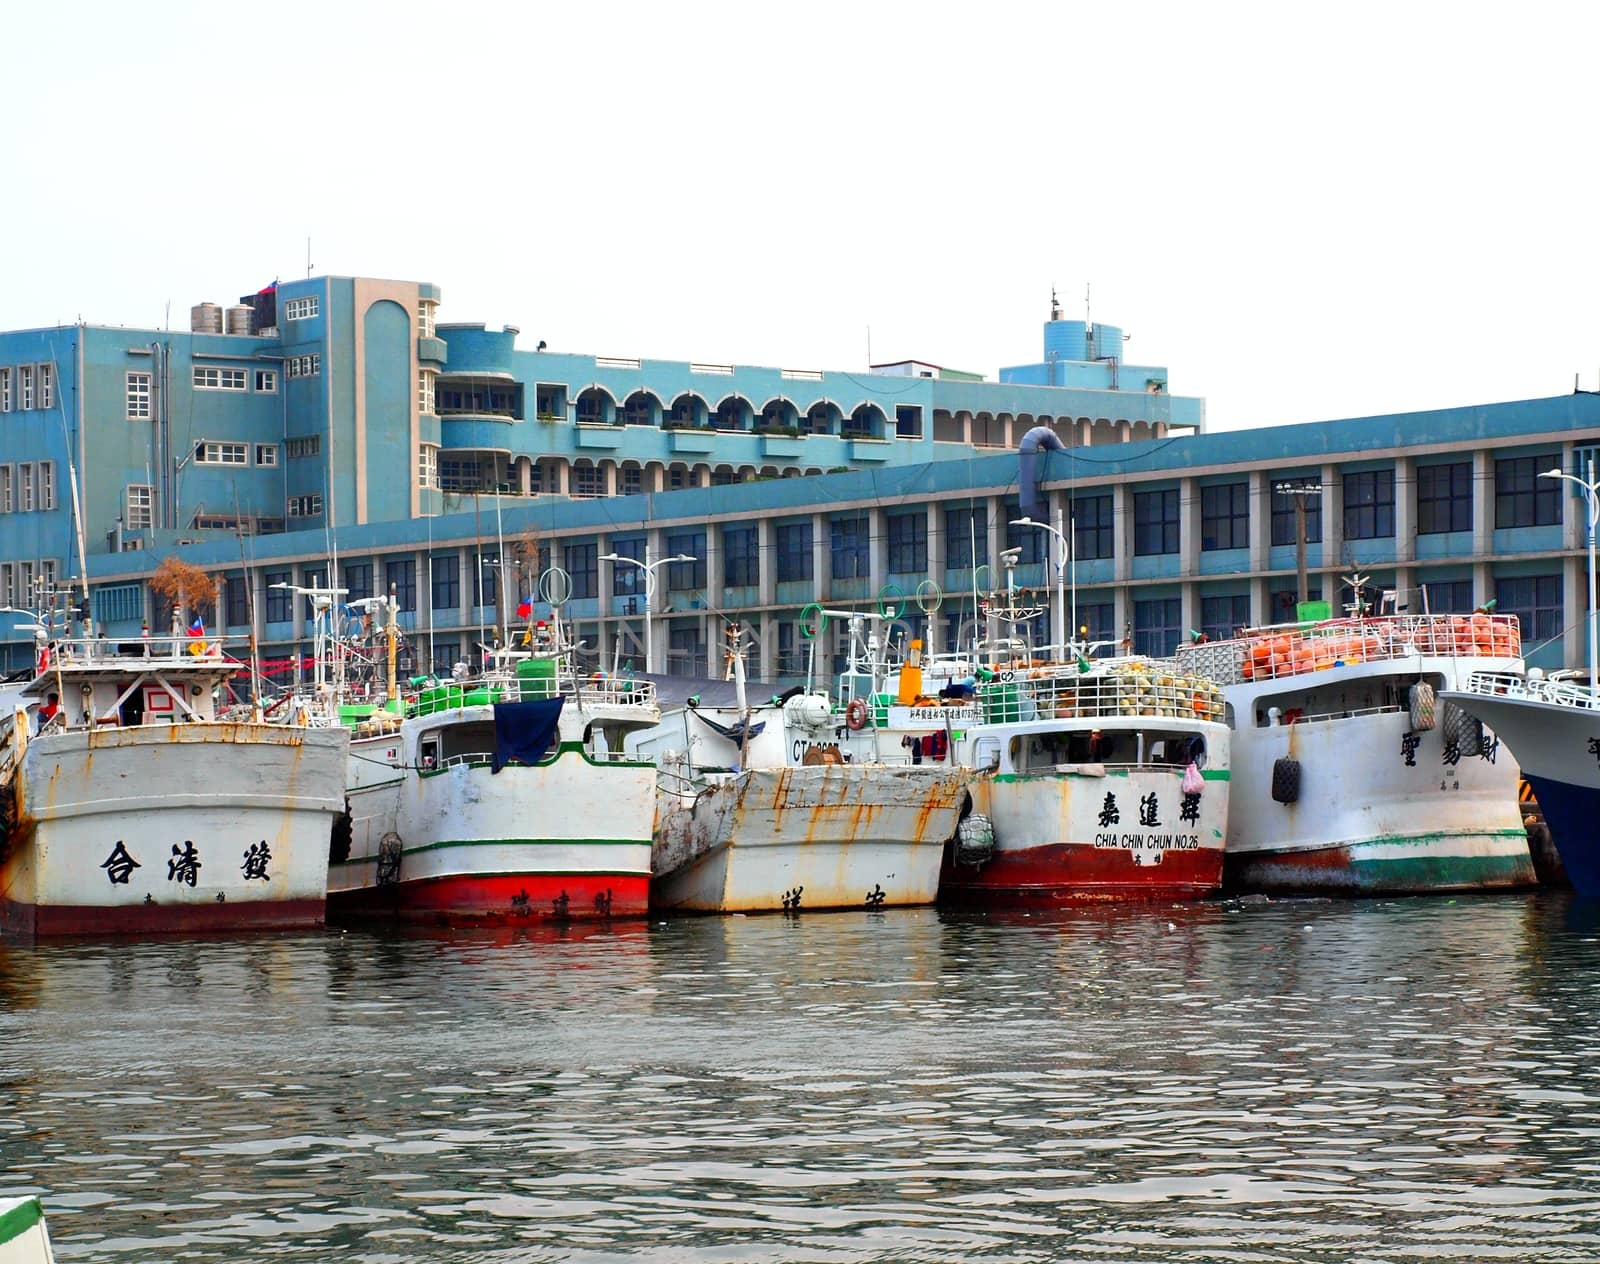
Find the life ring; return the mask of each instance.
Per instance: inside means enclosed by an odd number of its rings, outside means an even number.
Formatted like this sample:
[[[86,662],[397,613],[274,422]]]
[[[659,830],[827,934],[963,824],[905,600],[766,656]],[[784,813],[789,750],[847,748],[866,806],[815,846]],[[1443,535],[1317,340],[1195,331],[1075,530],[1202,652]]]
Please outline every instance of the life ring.
[[[865,727],[869,718],[869,710],[865,701],[859,698],[851,700],[845,711],[845,722],[848,728],[854,731],[859,731]]]

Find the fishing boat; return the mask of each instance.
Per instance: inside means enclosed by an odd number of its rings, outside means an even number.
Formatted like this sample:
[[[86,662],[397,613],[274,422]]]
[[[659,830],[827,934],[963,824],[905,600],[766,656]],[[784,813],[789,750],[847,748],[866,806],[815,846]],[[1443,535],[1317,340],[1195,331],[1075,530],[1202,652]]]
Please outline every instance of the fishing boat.
[[[982,602],[990,634],[965,652],[922,660],[915,641],[901,666],[881,680],[865,680],[855,701],[848,749],[876,749],[898,759],[949,759],[969,772],[972,809],[946,847],[940,880],[940,902],[982,905],[1055,905],[1075,902],[1196,899],[1215,893],[1221,886],[1229,795],[1230,741],[1220,697],[1211,681],[1161,660],[1100,656],[1105,644],[1074,644],[1035,651],[1021,633],[1042,611],[1027,604],[1008,580],[1007,588]]]
[[[470,675],[462,664],[451,679],[425,681],[404,699],[394,677],[393,601],[386,631],[388,680],[379,698],[355,703],[336,670],[328,691],[341,699],[338,720],[353,730],[349,764],[350,839],[330,863],[329,915],[450,923],[507,923],[643,916],[648,906],[656,769],[623,752],[627,734],[660,721],[652,683],[581,671],[559,619],[524,628],[515,646],[490,647],[483,671]],[[347,651],[335,638],[334,660]]]
[[[41,1204],[37,1197],[0,1199],[0,1264],[55,1264]]]
[[[242,670],[223,642],[175,618],[171,635],[117,643],[93,637],[52,636],[41,618],[38,669],[21,692],[30,705],[0,718],[0,928],[31,935],[168,932],[314,926],[322,924],[331,835],[342,812],[349,737],[341,730],[272,723],[250,707],[228,707],[228,682]]]
[[[835,705],[826,690],[799,686],[752,706],[747,697],[742,654],[736,646],[729,651],[737,694],[732,706],[686,705],[665,716],[658,727],[631,740],[630,749],[659,763],[663,773],[653,856],[652,906],[665,910],[712,912],[879,908],[933,904],[937,896],[944,845],[954,834],[967,801],[965,770],[955,765],[916,767],[888,763],[865,752],[847,761],[838,743],[847,726],[847,708]]]
[[[1559,676],[1546,677],[1535,668],[1526,672],[1472,671],[1460,688],[1440,695],[1487,725],[1514,755],[1542,813],[1566,877],[1581,896],[1600,896],[1600,739],[1600,703],[1592,686]]]
[[[1233,734],[1233,786],[1227,862],[1229,888],[1259,892],[1364,894],[1493,889],[1532,884],[1534,875],[1518,803],[1518,764],[1496,739],[1456,706],[1438,704],[1477,672],[1521,674],[1520,639],[1516,618],[1489,614],[1369,614],[1361,601],[1358,597],[1344,617],[1247,630],[1235,638],[1180,647],[1176,660],[1187,669],[1205,672],[1221,685]]]

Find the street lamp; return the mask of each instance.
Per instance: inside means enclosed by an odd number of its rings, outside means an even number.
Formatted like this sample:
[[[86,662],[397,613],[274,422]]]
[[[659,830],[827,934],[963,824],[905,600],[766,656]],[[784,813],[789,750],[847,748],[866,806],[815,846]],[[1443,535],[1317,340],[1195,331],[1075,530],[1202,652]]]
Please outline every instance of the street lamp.
[[[1012,521],[1010,525],[1034,527],[1049,532],[1059,543],[1059,556],[1055,564],[1057,575],[1055,608],[1053,616],[1056,631],[1061,638],[1061,652],[1066,655],[1068,644],[1076,629],[1075,582],[1073,586],[1072,619],[1070,626],[1066,621],[1065,575],[1072,558],[1071,542],[1062,527],[1062,511],[1057,507],[1055,525],[1024,517]]]
[[[648,543],[645,551],[645,560],[641,561],[612,552],[601,556],[599,560],[615,563],[623,562],[639,568],[645,575],[645,602],[644,621],[645,643],[645,670],[647,674],[653,672],[652,624],[651,613],[655,583],[655,570],[664,564],[694,562],[700,560],[692,555],[682,554],[651,560]]]
[[[1274,482],[1273,489],[1275,494],[1294,498],[1296,529],[1297,603],[1308,602],[1308,590],[1306,556],[1306,499],[1311,496],[1322,497],[1323,487],[1319,480],[1311,478],[1297,478]],[[1296,621],[1300,617],[1297,608]]]
[[[1582,490],[1587,501],[1588,517],[1588,664],[1591,702],[1600,707],[1600,678],[1597,674],[1597,633],[1596,586],[1596,532],[1600,517],[1600,489],[1595,478],[1592,455],[1586,463],[1587,481],[1557,468],[1541,473],[1539,477],[1570,481]]]

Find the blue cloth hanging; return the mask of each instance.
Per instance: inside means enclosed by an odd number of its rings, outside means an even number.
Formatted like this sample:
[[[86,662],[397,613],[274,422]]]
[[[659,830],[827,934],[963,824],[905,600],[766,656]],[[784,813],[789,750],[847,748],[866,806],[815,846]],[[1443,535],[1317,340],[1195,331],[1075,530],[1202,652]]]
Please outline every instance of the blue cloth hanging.
[[[559,698],[519,702],[498,702],[494,704],[495,744],[492,760],[492,773],[496,774],[509,763],[515,762],[530,766],[542,760],[556,737],[564,698]]]

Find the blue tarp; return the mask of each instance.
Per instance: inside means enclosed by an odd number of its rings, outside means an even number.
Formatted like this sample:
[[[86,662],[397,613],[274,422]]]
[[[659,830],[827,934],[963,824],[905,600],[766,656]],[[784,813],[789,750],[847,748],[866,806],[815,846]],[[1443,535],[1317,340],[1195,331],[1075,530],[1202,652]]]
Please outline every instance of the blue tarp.
[[[536,764],[545,756],[556,736],[564,698],[558,697],[553,699],[518,702],[499,702],[494,704],[495,746],[492,761],[492,772],[497,773],[510,762],[517,762],[526,765]]]

